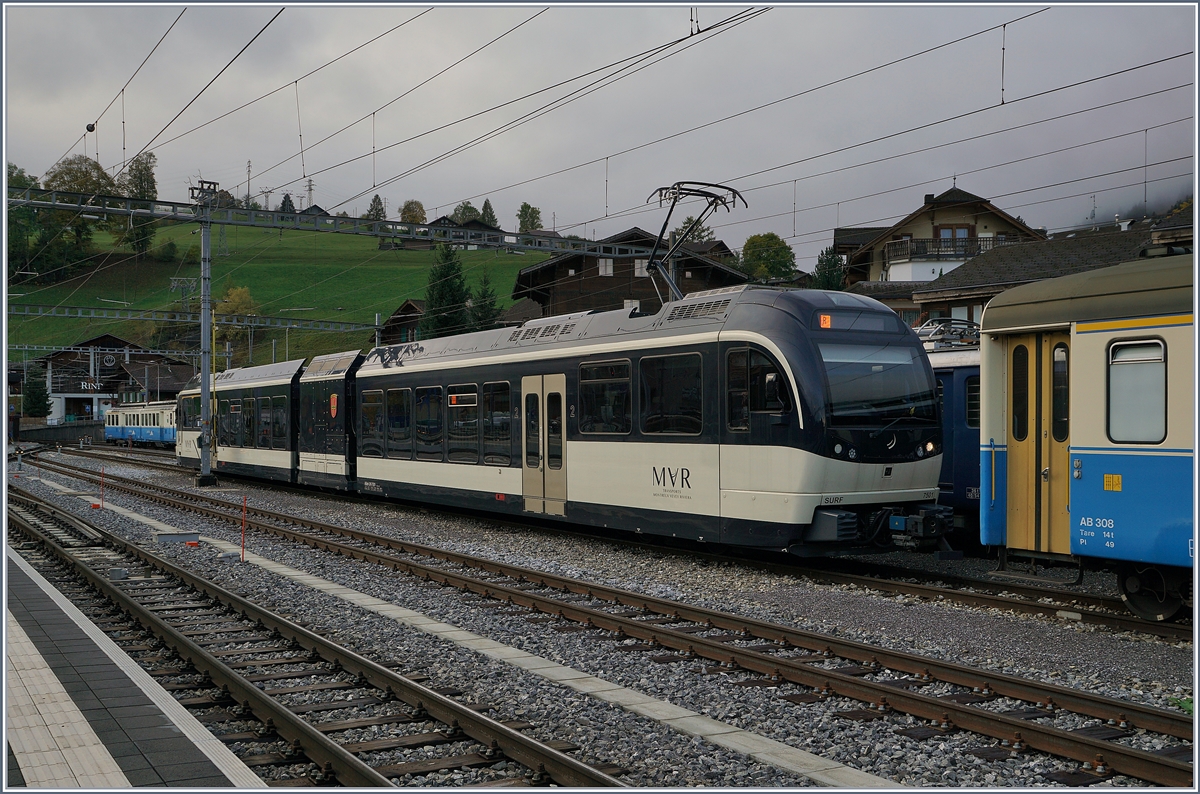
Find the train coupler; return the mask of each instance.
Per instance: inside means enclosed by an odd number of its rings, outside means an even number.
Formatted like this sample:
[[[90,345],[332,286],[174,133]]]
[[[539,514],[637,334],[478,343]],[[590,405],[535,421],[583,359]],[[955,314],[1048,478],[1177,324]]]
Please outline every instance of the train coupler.
[[[889,527],[894,545],[906,547],[919,547],[944,536],[953,527],[953,509],[947,506],[932,504],[925,504],[912,507],[909,515],[892,515],[889,519]]]

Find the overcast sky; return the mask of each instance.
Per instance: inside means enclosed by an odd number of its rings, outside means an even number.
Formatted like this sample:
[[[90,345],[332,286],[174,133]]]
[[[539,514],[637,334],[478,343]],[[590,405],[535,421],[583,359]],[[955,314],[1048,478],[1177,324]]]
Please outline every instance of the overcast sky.
[[[657,232],[666,212],[644,202],[655,188],[681,180],[726,183],[742,191],[750,206],[714,218],[716,235],[737,249],[749,235],[773,230],[793,244],[800,269],[809,270],[837,225],[887,225],[920,206],[924,195],[959,185],[1035,225],[1055,229],[1082,224],[1092,211],[1107,221],[1141,203],[1144,189],[1153,205],[1191,193],[1194,143],[1196,6],[782,7],[693,36],[690,7],[455,6],[287,7],[177,119],[172,120],[278,12],[281,6],[189,7],[90,135],[80,140],[183,10],[183,6],[5,7],[5,158],[39,176],[66,153],[96,155],[110,171],[153,141],[160,199],[187,200],[189,180],[211,179],[238,195],[245,194],[247,161],[251,163],[250,191],[306,195],[306,178],[313,179],[313,201],[326,209],[363,213],[375,192],[386,198],[391,218],[405,199],[420,198],[432,218],[468,198],[478,207],[489,197],[504,228],[514,228],[521,201],[540,207],[547,228],[599,238],[636,225]],[[607,76],[596,91],[433,165],[419,167]],[[1176,87],[1182,88],[971,141],[963,139]],[[752,6],[699,7],[699,25],[706,30]],[[267,98],[174,141],[174,137],[279,88]],[[412,20],[310,76],[305,75],[408,20]],[[739,113],[744,115],[683,134],[687,130]]]

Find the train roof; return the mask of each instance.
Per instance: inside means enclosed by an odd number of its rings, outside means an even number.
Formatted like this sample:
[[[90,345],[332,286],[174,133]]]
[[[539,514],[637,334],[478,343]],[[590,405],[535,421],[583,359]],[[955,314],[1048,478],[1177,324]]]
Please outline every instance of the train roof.
[[[314,357],[301,377],[302,382],[321,380],[338,379],[344,377],[346,373],[359,359],[361,355],[361,350],[353,350]]]
[[[1113,266],[1031,283],[1005,291],[991,300],[983,314],[982,331],[986,333],[1044,326],[1064,325],[1073,322],[1190,313],[1193,307],[1194,257],[1189,255],[1142,259]]]
[[[213,388],[218,389],[234,387],[244,388],[290,382],[306,361],[302,358],[294,360],[253,367],[244,367],[227,370],[217,374],[214,379]]]
[[[640,334],[659,339],[721,329],[735,307],[746,304],[777,306],[807,321],[811,310],[844,308],[884,312],[894,316],[892,310],[876,300],[851,293],[749,285],[740,285],[687,294],[682,300],[665,303],[656,314],[643,314],[635,310],[587,311],[526,321],[522,326],[423,340],[376,348],[369,352],[358,372],[359,377],[383,373],[404,365],[438,359],[488,357],[521,352],[536,348],[551,352],[573,348],[582,343]]]

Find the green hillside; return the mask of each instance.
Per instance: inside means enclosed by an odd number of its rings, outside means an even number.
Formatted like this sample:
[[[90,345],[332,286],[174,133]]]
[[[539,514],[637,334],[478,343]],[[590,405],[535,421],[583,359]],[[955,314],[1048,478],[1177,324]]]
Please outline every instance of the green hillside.
[[[227,256],[220,255],[220,237],[215,227],[212,236],[214,298],[220,298],[229,287],[247,287],[260,315],[368,323],[374,322],[377,311],[384,320],[406,299],[423,299],[432,251],[379,250],[374,237],[229,227],[226,234]],[[118,308],[116,301],[127,302],[131,308],[178,308],[180,295],[169,290],[172,276],[199,276],[199,264],[152,261],[131,262],[125,252],[108,250],[112,240],[104,233],[95,234],[100,255],[94,258],[96,266],[77,278],[47,287],[9,287],[11,303]],[[164,331],[163,324],[133,321],[90,321],[59,318],[9,319],[9,342],[19,344],[68,345],[108,332],[148,347],[159,343],[154,334]],[[526,255],[483,250],[460,252],[468,286],[472,288],[483,273],[488,273],[503,308],[511,304],[512,289],[518,270],[548,257],[537,252]],[[289,331],[285,338],[290,358],[372,346],[371,332],[344,333]],[[192,224],[160,228],[153,243],[156,249],[174,240],[181,257],[192,246],[198,251],[200,238]],[[252,364],[270,363],[272,339],[277,340],[277,360],[284,360],[285,332],[255,331]],[[235,343],[234,365],[246,364],[247,340]],[[191,297],[192,310],[198,308],[198,295]]]

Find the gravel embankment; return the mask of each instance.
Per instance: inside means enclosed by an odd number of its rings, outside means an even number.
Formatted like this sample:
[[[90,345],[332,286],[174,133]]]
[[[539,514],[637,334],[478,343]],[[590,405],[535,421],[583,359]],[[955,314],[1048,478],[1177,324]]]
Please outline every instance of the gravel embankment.
[[[461,551],[854,639],[1169,708],[1171,699],[1192,696],[1192,646],[1046,620],[814,583],[804,578],[753,571],[734,563],[715,564],[676,554],[438,515],[396,506],[352,503],[241,485],[217,494],[232,501],[246,492],[251,503]],[[777,696],[796,689],[740,688],[727,683],[746,674],[697,675],[698,662],[652,663],[648,654],[616,652],[585,634],[563,634],[497,610],[478,609],[478,601],[414,583],[394,573],[253,534],[247,537],[248,550],[679,705],[871,773],[911,785],[974,786],[1046,786],[1042,772],[1076,766],[1035,753],[999,762],[985,761],[962,752],[993,741],[962,732],[920,743],[893,733],[912,721],[900,715],[861,724],[835,714],[859,705],[840,699],[799,706]],[[496,706],[505,718],[527,719],[550,737],[578,741],[589,760],[617,762],[633,770],[629,781],[639,785],[803,785],[803,779],[730,753],[401,626],[251,566],[217,564],[210,549],[163,548],[193,567],[255,598],[336,631],[340,642],[429,673],[438,686],[456,686]],[[179,527],[236,542],[237,534],[226,526],[112,494],[110,500]],[[132,536],[146,536],[140,525],[90,510],[89,514]],[[184,477],[138,470],[136,475],[184,488]],[[37,491],[77,510],[81,502],[36,484]],[[1140,734],[1121,741],[1154,750],[1163,741]],[[1065,728],[1086,724],[1075,716],[1052,718]],[[108,465],[113,474],[132,474],[135,469]],[[998,699],[987,708],[1013,707]],[[1137,784],[1119,776],[1111,784]]]

